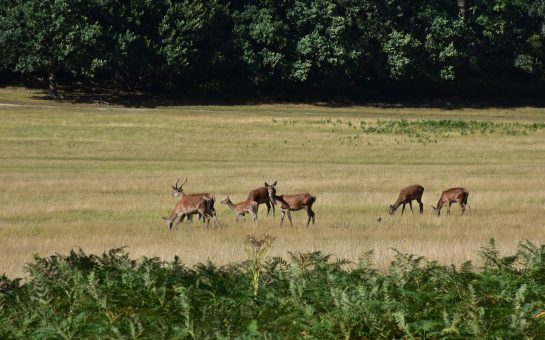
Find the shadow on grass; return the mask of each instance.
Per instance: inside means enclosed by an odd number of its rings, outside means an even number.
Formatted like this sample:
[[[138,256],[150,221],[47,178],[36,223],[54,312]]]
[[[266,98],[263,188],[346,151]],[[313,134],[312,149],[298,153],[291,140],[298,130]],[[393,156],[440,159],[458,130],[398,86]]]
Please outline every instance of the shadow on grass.
[[[111,85],[91,84],[58,87],[63,96],[62,100],[50,99],[44,90],[43,95],[31,97],[35,99],[80,104],[112,105],[135,108],[150,108],[174,106],[209,105],[222,105],[227,106],[238,105],[281,104],[303,104],[333,108],[347,108],[355,106],[370,106],[389,109],[402,108],[425,108],[451,110],[466,108],[479,109],[528,107],[545,108],[545,96],[540,95],[545,92],[545,84],[533,89],[529,92],[524,92],[524,88],[518,87],[512,91],[505,88],[497,92],[490,90],[480,92],[471,92],[471,88],[467,89],[461,94],[445,96],[443,90],[435,91],[427,91],[422,88],[409,89],[403,86],[398,92],[395,87],[386,87],[374,89],[353,87],[345,87],[327,90],[317,90],[309,87],[299,88],[294,86],[282,89],[262,89],[254,87],[235,87],[211,90],[195,89],[171,91],[159,90],[145,90],[123,91]]]

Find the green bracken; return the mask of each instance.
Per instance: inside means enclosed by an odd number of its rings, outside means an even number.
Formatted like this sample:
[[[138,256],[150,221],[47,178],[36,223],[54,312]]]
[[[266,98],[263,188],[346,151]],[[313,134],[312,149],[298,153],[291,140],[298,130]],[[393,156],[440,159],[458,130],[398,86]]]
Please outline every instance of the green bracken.
[[[372,252],[363,253],[360,261],[346,268],[350,261],[336,260],[320,252],[292,253],[290,259],[269,258],[259,265],[259,290],[251,294],[253,282],[252,267],[242,263],[219,267],[209,263],[187,268],[177,257],[171,262],[163,262],[156,258],[144,258],[135,262],[121,247],[99,256],[86,254],[81,250],[73,250],[67,255],[56,255],[43,258],[37,257],[26,267],[30,277],[24,282],[1,277],[0,283],[0,338],[192,338],[216,337],[353,338],[542,338],[545,334],[544,312],[545,308],[545,245],[537,246],[529,242],[522,242],[513,256],[501,257],[493,240],[479,252],[484,259],[483,268],[475,268],[470,261],[459,267],[440,265],[425,258],[398,252],[387,271],[378,271],[372,267]]]

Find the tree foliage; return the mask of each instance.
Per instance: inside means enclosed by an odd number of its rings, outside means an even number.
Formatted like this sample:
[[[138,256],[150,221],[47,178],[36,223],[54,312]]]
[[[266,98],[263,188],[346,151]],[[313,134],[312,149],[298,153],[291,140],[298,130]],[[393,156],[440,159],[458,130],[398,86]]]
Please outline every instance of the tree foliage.
[[[332,84],[349,85],[369,81],[408,81],[446,82],[472,80],[499,82],[514,80],[542,80],[545,73],[545,2],[541,0],[501,0],[427,1],[285,0],[281,1],[263,0],[150,0],[140,1],[88,0],[66,1],[61,0],[29,1],[0,0],[0,43],[4,48],[0,56],[0,62],[3,68],[12,72],[38,76],[51,71],[105,82],[113,80],[121,87],[128,89],[150,86],[201,86],[212,82],[225,86],[236,83],[263,84]]]

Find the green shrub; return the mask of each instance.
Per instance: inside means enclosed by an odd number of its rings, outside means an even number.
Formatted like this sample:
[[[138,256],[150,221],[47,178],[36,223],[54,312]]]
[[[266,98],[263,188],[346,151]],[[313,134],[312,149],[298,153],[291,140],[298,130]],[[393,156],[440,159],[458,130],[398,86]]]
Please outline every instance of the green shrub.
[[[115,337],[170,338],[240,337],[331,338],[543,338],[545,334],[545,245],[537,246],[527,242],[521,243],[515,255],[501,258],[492,240],[481,252],[484,266],[476,269],[469,261],[458,268],[440,265],[425,258],[397,252],[387,272],[380,272],[372,267],[372,252],[366,253],[358,263],[346,268],[348,261],[342,260],[333,261],[331,256],[318,252],[290,255],[289,260],[270,258],[259,264],[259,274],[256,279],[251,261],[218,267],[211,263],[197,265],[191,268],[184,266],[178,258],[169,263],[150,257],[135,262],[121,247],[99,256],[86,254],[81,250],[73,250],[67,255],[57,255],[45,258],[36,257],[27,267],[29,278],[24,281],[2,277],[0,281],[0,338],[111,338]]]

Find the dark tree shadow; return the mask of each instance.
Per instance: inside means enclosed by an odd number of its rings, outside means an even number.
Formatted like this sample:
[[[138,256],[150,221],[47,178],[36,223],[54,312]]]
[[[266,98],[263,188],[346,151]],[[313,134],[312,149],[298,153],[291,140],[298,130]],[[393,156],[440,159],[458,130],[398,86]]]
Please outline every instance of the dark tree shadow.
[[[320,107],[343,108],[358,106],[371,106],[388,109],[403,108],[432,108],[450,110],[465,108],[481,109],[496,108],[534,107],[541,108],[545,107],[545,85],[531,86],[531,90],[519,85],[514,90],[510,87],[498,87],[479,92],[474,86],[468,87],[461,91],[455,88],[454,95],[447,95],[448,90],[433,91],[426,85],[412,87],[405,85],[383,86],[374,88],[369,86],[341,86],[334,88],[330,86],[321,88],[294,85],[281,87],[270,86],[266,88],[246,86],[227,86],[221,89],[205,90],[197,88],[169,90],[150,89],[130,91],[123,91],[110,84],[78,84],[60,87],[60,92],[63,96],[63,100],[54,100],[60,102],[68,102],[76,104],[95,104],[101,106],[113,105],[134,108],[150,108],[174,106],[206,105],[227,105],[290,104],[306,104]],[[44,91],[43,96],[35,96],[34,99],[51,100]]]

